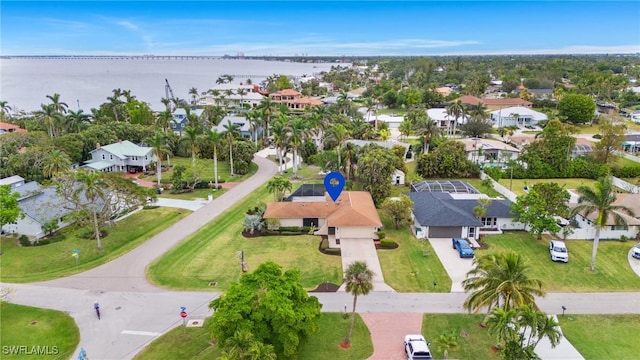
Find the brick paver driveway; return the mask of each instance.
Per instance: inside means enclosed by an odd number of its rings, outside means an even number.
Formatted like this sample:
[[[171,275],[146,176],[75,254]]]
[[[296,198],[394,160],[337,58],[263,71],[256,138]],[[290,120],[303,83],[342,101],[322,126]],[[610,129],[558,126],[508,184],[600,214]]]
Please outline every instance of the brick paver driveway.
[[[369,329],[374,347],[374,353],[368,360],[406,360],[406,355],[404,351],[403,340],[405,335],[410,334],[421,334],[423,313],[398,313],[394,314],[386,313],[361,313],[360,315]]]

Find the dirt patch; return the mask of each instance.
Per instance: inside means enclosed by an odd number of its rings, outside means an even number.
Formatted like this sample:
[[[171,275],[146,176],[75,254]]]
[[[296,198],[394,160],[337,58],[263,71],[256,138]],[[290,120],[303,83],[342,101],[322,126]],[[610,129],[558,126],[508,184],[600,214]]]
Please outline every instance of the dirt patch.
[[[337,292],[340,286],[335,284],[330,283],[326,282],[328,283],[323,283],[319,285],[314,289],[308,292]]]
[[[253,234],[250,233],[250,231],[243,231],[242,233],[243,237],[248,238],[254,238],[262,236],[260,231],[255,229]]]

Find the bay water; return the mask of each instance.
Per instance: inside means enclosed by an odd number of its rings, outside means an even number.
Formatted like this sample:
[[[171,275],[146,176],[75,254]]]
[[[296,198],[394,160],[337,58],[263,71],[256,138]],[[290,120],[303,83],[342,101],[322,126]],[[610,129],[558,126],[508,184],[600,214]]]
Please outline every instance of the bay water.
[[[114,89],[131,90],[131,94],[141,101],[147,102],[153,110],[164,110],[161,100],[165,95],[165,79],[167,79],[175,96],[190,101],[189,89],[194,87],[201,93],[214,87],[218,78],[226,74],[237,76],[232,83],[246,82],[247,79],[239,75],[250,75],[253,83],[258,84],[267,77],[276,74],[280,75],[303,76],[330,70],[332,66],[344,66],[349,64],[337,63],[308,63],[246,59],[200,58],[182,59],[178,58],[162,59],[132,58],[29,58],[13,57],[0,59],[0,100],[5,101],[12,107],[15,114],[21,111],[29,112],[39,110],[42,104],[50,103],[47,95],[60,94],[60,99],[68,105],[70,110],[82,109],[85,113],[107,101],[107,97],[112,96]]]

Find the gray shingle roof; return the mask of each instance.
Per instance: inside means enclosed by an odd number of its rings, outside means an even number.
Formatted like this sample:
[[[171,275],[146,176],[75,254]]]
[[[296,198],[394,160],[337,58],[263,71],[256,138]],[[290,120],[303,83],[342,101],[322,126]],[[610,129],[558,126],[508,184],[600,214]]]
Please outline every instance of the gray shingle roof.
[[[41,224],[45,224],[51,220],[62,217],[71,213],[72,210],[65,208],[67,202],[62,196],[58,194],[55,187],[49,187],[45,188],[42,188],[42,192],[38,195],[29,197],[19,201],[19,207],[26,215],[32,218]],[[102,208],[104,205],[104,201],[99,200],[94,204],[96,208]],[[87,200],[83,198],[83,203]]]
[[[473,208],[478,206],[478,201],[471,199],[454,199],[449,193],[417,192],[410,192],[405,194],[410,197],[414,204],[413,212],[419,224],[423,226],[482,226],[482,224],[474,215]],[[487,209],[485,217],[508,218],[514,217],[510,213],[511,203],[507,200],[493,200]]]

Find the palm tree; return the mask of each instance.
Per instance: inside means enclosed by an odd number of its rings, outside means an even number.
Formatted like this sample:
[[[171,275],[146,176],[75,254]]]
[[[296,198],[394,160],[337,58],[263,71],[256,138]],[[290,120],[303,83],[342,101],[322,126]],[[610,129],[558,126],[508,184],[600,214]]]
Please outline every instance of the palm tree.
[[[161,185],[162,159],[164,155],[168,156],[172,153],[166,143],[166,136],[160,132],[156,132],[153,137],[152,137],[144,141],[152,147],[152,152],[156,157],[157,183],[159,189]]]
[[[347,128],[342,124],[338,124],[328,129],[327,137],[333,141],[337,143],[338,163],[338,169],[341,169],[341,156],[342,146],[344,142],[350,138],[350,134]]]
[[[172,103],[171,99],[162,97],[164,98],[161,98],[161,102],[165,107],[166,110],[171,112],[172,111],[171,104]]]
[[[44,176],[48,178],[51,178],[57,175],[65,172],[69,170],[71,165],[71,161],[66,153],[57,149],[53,149],[48,155],[44,163],[42,171]]]
[[[8,103],[7,101],[0,101],[0,114],[2,114],[2,116],[7,116],[9,119],[11,114],[12,108]]]
[[[55,137],[57,133],[58,124],[61,120],[62,115],[56,111],[53,104],[41,104],[41,110],[35,112],[36,118],[41,121],[45,125],[48,130],[49,137]]]
[[[196,161],[196,157],[198,152],[198,136],[200,132],[198,128],[193,126],[187,126],[185,129],[185,136],[181,140],[187,142],[191,150],[192,160],[192,165],[195,165]]]
[[[434,120],[428,117],[426,119],[418,121],[415,128],[415,131],[418,136],[422,136],[423,140],[423,153],[428,154],[429,152],[431,141],[434,137],[437,137],[440,133],[440,129]]]
[[[77,111],[69,110],[66,119],[67,119],[66,126],[66,133],[74,133],[78,132],[83,128],[90,123],[90,115],[84,113],[81,109]]]
[[[270,126],[271,116],[275,113],[276,103],[269,97],[264,97],[260,102],[256,108],[262,111],[267,137],[268,139],[270,136]]]
[[[80,198],[80,194],[83,193],[85,198],[89,201],[88,207],[95,206],[96,200],[100,199],[105,202],[107,197],[104,188],[107,185],[102,176],[102,173],[98,172],[78,171],[75,175],[79,185],[76,189],[74,195],[76,198]],[[102,250],[100,229],[97,217],[98,209],[92,209],[91,211],[93,215],[93,223],[98,250]]]
[[[297,171],[298,163],[297,165],[298,150],[306,140],[308,136],[308,130],[306,122],[300,117],[295,116],[288,125],[288,141],[291,145],[293,150],[293,177],[296,178],[297,176]]]
[[[211,140],[213,147],[214,170],[214,179],[215,189],[218,190],[218,177],[217,156],[217,152],[222,144],[223,140],[223,134],[219,133],[215,128],[209,132],[209,140]]]
[[[253,132],[254,142],[256,146],[257,149],[258,147],[258,131],[260,127],[260,125],[262,121],[262,115],[260,110],[252,110],[247,113],[246,117],[250,124],[250,127]]]
[[[229,145],[230,161],[230,175],[234,177],[233,162],[233,143],[236,136],[240,136],[240,129],[239,125],[228,121],[227,124],[224,124],[223,127],[225,130],[223,134],[225,139],[227,140]]]
[[[586,218],[593,213],[597,214],[594,224],[596,228],[593,243],[591,262],[591,271],[595,271],[597,253],[600,237],[600,230],[606,226],[609,219],[612,217],[616,225],[624,226],[628,223],[621,213],[634,217],[635,215],[632,209],[619,205],[613,205],[617,197],[613,187],[612,178],[608,176],[599,179],[594,185],[595,189],[583,185],[577,188],[577,193],[579,194],[578,205],[572,210],[571,217],[576,216],[578,214]]]
[[[197,102],[198,97],[199,97],[197,88],[193,87],[189,89],[188,94],[191,95],[192,100],[191,102],[194,106]]]
[[[241,89],[237,89],[236,93],[240,96],[240,107],[243,111],[244,109],[244,105],[243,103],[244,95],[246,95],[248,91],[244,88],[239,88]]]
[[[477,313],[481,308],[488,307],[488,315],[493,307],[500,307],[506,310],[525,304],[530,304],[534,302],[534,296],[541,296],[545,294],[541,289],[541,281],[530,277],[529,272],[530,267],[526,265],[524,259],[520,254],[511,251],[506,253],[491,253],[474,258],[474,268],[467,273],[467,278],[462,283],[465,290],[471,293],[462,306],[470,311]],[[486,316],[483,325],[487,319]]]
[[[343,343],[346,346],[350,346],[350,337],[354,326],[357,301],[358,296],[362,295],[366,295],[373,290],[373,279],[374,273],[370,270],[365,262],[361,261],[355,261],[349,265],[345,273],[346,291],[353,295],[353,305],[352,310],[351,323]]]
[[[277,202],[281,201],[284,197],[284,190],[292,191],[292,184],[289,180],[284,178],[280,176],[276,176],[269,180],[267,184],[267,188],[268,192],[274,193],[274,200]]]
[[[156,126],[162,129],[163,133],[166,133],[166,130],[170,127],[171,121],[172,119],[173,121],[173,116],[169,110],[166,110],[161,112],[156,115]]]
[[[341,90],[336,103],[341,113],[346,115],[347,114],[350,107],[350,99],[348,95],[348,93],[343,90]]]
[[[285,119],[280,118],[275,120],[272,125],[273,141],[275,146],[278,159],[278,169],[280,174],[282,175],[284,166],[283,165],[284,161],[283,157],[284,157],[283,151],[286,147],[287,129],[286,117]]]
[[[50,99],[55,111],[62,114],[66,114],[68,108],[68,104],[65,103],[60,101],[60,94],[56,93],[52,94],[54,95],[46,95],[47,98]]]
[[[459,118],[463,116],[465,111],[464,106],[461,101],[460,99],[457,100],[451,103],[446,107],[447,115],[451,117],[454,117],[455,120],[453,126],[453,136],[455,139],[456,133],[456,126]]]

